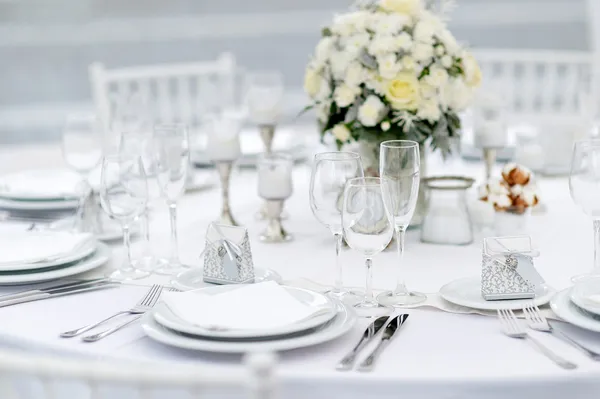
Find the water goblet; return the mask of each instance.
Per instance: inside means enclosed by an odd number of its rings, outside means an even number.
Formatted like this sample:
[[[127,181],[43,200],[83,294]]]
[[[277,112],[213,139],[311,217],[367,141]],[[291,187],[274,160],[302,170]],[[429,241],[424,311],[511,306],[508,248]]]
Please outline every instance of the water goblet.
[[[263,154],[259,160],[258,165],[258,193],[260,197],[266,200],[268,225],[266,229],[260,236],[261,241],[271,243],[291,241],[293,237],[285,231],[281,223],[281,215],[283,208],[284,201],[290,197],[293,191],[292,184],[292,172],[293,162],[291,156],[284,154]]]
[[[108,277],[118,280],[128,280],[146,277],[149,273],[134,268],[132,262],[130,238],[130,229],[131,223],[144,212],[148,196],[147,182],[143,166],[139,157],[127,157],[119,155],[112,155],[103,158],[101,173],[100,196],[101,205],[107,214],[121,223],[123,234],[124,245],[126,252],[126,260],[119,269],[111,273]]]
[[[342,221],[343,232],[346,241],[351,248],[365,255],[366,275],[366,292],[362,301],[353,306],[359,316],[368,318],[377,317],[393,312],[393,307],[378,303],[373,296],[372,283],[372,277],[373,257],[385,249],[393,238],[394,230],[393,223],[386,211],[382,192],[381,179],[376,177],[361,177],[348,180],[344,191]]]

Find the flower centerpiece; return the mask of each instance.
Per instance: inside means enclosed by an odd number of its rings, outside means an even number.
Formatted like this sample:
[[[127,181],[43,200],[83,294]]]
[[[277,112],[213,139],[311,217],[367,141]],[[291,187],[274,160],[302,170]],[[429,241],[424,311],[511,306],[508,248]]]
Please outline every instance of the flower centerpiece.
[[[352,12],[336,16],[331,25],[323,29],[321,38],[305,73],[304,87],[313,102],[308,107],[316,110],[322,138],[332,134],[339,148],[353,142],[370,146],[378,163],[379,142],[392,139],[404,139],[416,141],[422,145],[428,142],[445,156],[451,152],[451,138],[459,136],[460,124],[458,113],[468,105],[481,80],[480,68],[472,55],[458,43],[445,24],[448,2],[443,2],[439,9],[433,9],[420,0],[377,0],[358,3]],[[378,165],[364,160],[367,171],[377,175]]]

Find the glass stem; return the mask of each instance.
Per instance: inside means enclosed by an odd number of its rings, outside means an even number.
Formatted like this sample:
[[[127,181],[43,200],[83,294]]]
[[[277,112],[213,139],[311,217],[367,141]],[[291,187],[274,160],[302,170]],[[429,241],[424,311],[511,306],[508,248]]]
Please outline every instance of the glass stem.
[[[177,203],[173,202],[168,203],[170,219],[171,235],[170,260],[176,263],[180,262],[179,261],[178,250],[177,225]]]
[[[342,292],[343,276],[343,271],[340,256],[341,251],[342,247],[343,233],[334,233],[334,237],[336,241],[336,275],[334,283],[334,289],[330,292],[337,293]]]
[[[372,259],[373,258],[367,257],[365,262],[366,268],[366,283],[365,302],[370,303],[371,303],[375,302],[373,294],[372,283]]]
[[[594,267],[593,274],[600,274],[600,219],[598,219],[593,221],[594,231]]]
[[[149,213],[147,209],[146,212],[142,215],[141,226],[144,239],[146,241],[146,245],[150,243],[150,236],[149,217]]]
[[[123,237],[124,245],[126,252],[127,267],[130,268],[132,267],[132,255],[131,251],[130,232],[130,228],[128,224],[123,224],[122,228],[123,232]]]
[[[393,294],[400,295],[404,295],[408,294],[408,292],[404,282],[402,279],[402,269],[404,253],[405,238],[405,234],[406,230],[404,227],[396,227],[397,252],[398,260],[398,264],[396,268],[396,287]]]

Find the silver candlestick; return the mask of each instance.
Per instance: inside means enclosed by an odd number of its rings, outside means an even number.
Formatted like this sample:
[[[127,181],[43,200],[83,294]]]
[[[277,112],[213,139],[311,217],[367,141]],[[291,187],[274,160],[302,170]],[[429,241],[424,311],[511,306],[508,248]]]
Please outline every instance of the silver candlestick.
[[[233,166],[233,161],[216,161],[215,164],[220,177],[221,184],[222,190],[222,205],[221,214],[219,219],[220,223],[233,226],[239,226],[239,225],[232,216],[229,201],[229,195],[230,179]]]
[[[266,228],[260,236],[261,241],[269,243],[274,243],[287,242],[292,240],[293,236],[287,233],[281,223],[281,216],[283,209],[284,200],[267,200],[265,204],[267,214],[268,224]]]
[[[496,160],[497,148],[493,147],[483,147],[483,154],[485,166],[485,173],[486,181],[490,180]]]
[[[272,151],[272,145],[276,128],[275,124],[259,124],[260,135],[262,140],[265,147],[265,153],[270,154]]]

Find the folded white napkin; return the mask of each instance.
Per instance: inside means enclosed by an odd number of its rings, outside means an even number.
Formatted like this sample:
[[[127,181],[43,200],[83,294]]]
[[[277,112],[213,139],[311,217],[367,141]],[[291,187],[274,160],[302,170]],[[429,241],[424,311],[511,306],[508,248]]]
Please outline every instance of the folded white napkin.
[[[328,302],[313,306],[306,304],[297,299],[283,287],[272,281],[238,287],[230,291],[214,295],[209,295],[194,291],[182,292],[164,292],[161,299],[170,309],[173,313],[185,321],[197,326],[209,328],[250,330],[278,328],[305,320],[330,310]]]
[[[50,170],[30,170],[7,175],[0,177],[0,195],[10,196],[11,197],[22,196],[28,198],[41,198],[78,197],[78,185],[81,181],[81,177],[70,171],[62,169],[54,169]]]
[[[0,266],[9,264],[38,262],[48,258],[53,258],[72,253],[76,250],[85,246],[93,240],[93,236],[88,233],[48,232],[36,232],[32,231],[18,232],[4,232],[0,231]]]

